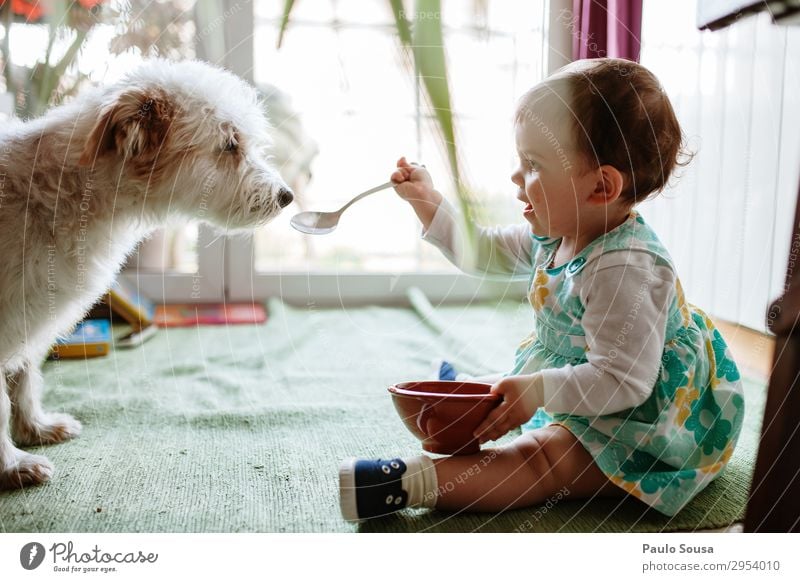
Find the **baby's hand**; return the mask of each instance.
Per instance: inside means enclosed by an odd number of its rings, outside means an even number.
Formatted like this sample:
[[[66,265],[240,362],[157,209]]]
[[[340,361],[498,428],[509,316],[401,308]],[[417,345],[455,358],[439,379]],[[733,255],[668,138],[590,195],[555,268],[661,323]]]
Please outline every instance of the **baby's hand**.
[[[540,406],[544,405],[543,382],[540,374],[518,376],[510,376],[503,378],[492,386],[491,392],[503,395],[503,402],[494,409],[474,432],[474,435],[482,444],[489,440],[494,440],[498,439],[513,429],[528,421]]]
[[[404,156],[397,161],[397,170],[391,175],[391,179],[395,184],[395,190],[402,199],[412,203],[419,201],[430,201],[434,196],[434,189],[432,180],[428,171],[422,166],[409,164]]]

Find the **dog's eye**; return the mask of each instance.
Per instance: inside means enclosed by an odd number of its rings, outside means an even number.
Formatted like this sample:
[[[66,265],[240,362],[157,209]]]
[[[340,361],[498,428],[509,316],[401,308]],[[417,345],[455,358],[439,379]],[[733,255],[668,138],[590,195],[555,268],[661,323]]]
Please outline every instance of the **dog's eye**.
[[[223,149],[227,152],[234,152],[238,150],[238,143],[234,140],[229,140],[225,145]]]

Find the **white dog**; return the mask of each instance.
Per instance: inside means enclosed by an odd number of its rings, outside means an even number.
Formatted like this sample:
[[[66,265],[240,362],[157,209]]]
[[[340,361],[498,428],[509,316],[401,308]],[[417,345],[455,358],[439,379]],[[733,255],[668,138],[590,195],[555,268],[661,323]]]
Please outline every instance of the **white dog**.
[[[254,90],[236,76],[201,62],[171,63],[159,60],[148,62],[113,86],[90,92],[36,120],[0,128],[0,370],[0,490],[39,484],[50,479],[54,468],[45,457],[29,454],[15,447],[62,442],[79,434],[82,425],[68,414],[43,412],[40,402],[42,383],[40,365],[57,336],[67,333],[108,288],[127,255],[151,230],[174,218],[200,218],[229,229],[251,228],[266,222],[292,201],[292,193],[264,157],[270,131]]]

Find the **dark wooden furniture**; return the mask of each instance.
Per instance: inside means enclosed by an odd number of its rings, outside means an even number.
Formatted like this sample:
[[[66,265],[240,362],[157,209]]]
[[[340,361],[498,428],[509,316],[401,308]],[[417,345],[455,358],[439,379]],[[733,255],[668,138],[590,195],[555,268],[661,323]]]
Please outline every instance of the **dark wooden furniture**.
[[[745,532],[800,532],[800,195],[799,191],[785,285],[784,294],[770,306],[767,317],[770,330],[776,334],[776,345],[754,477],[751,487],[745,522]]]

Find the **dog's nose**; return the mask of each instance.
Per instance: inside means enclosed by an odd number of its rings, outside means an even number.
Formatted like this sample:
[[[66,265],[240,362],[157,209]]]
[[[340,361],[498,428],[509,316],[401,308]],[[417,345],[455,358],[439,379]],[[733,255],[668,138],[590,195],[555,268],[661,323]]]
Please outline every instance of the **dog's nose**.
[[[288,206],[292,202],[294,197],[292,191],[286,188],[281,188],[278,193],[278,203],[282,208]]]

